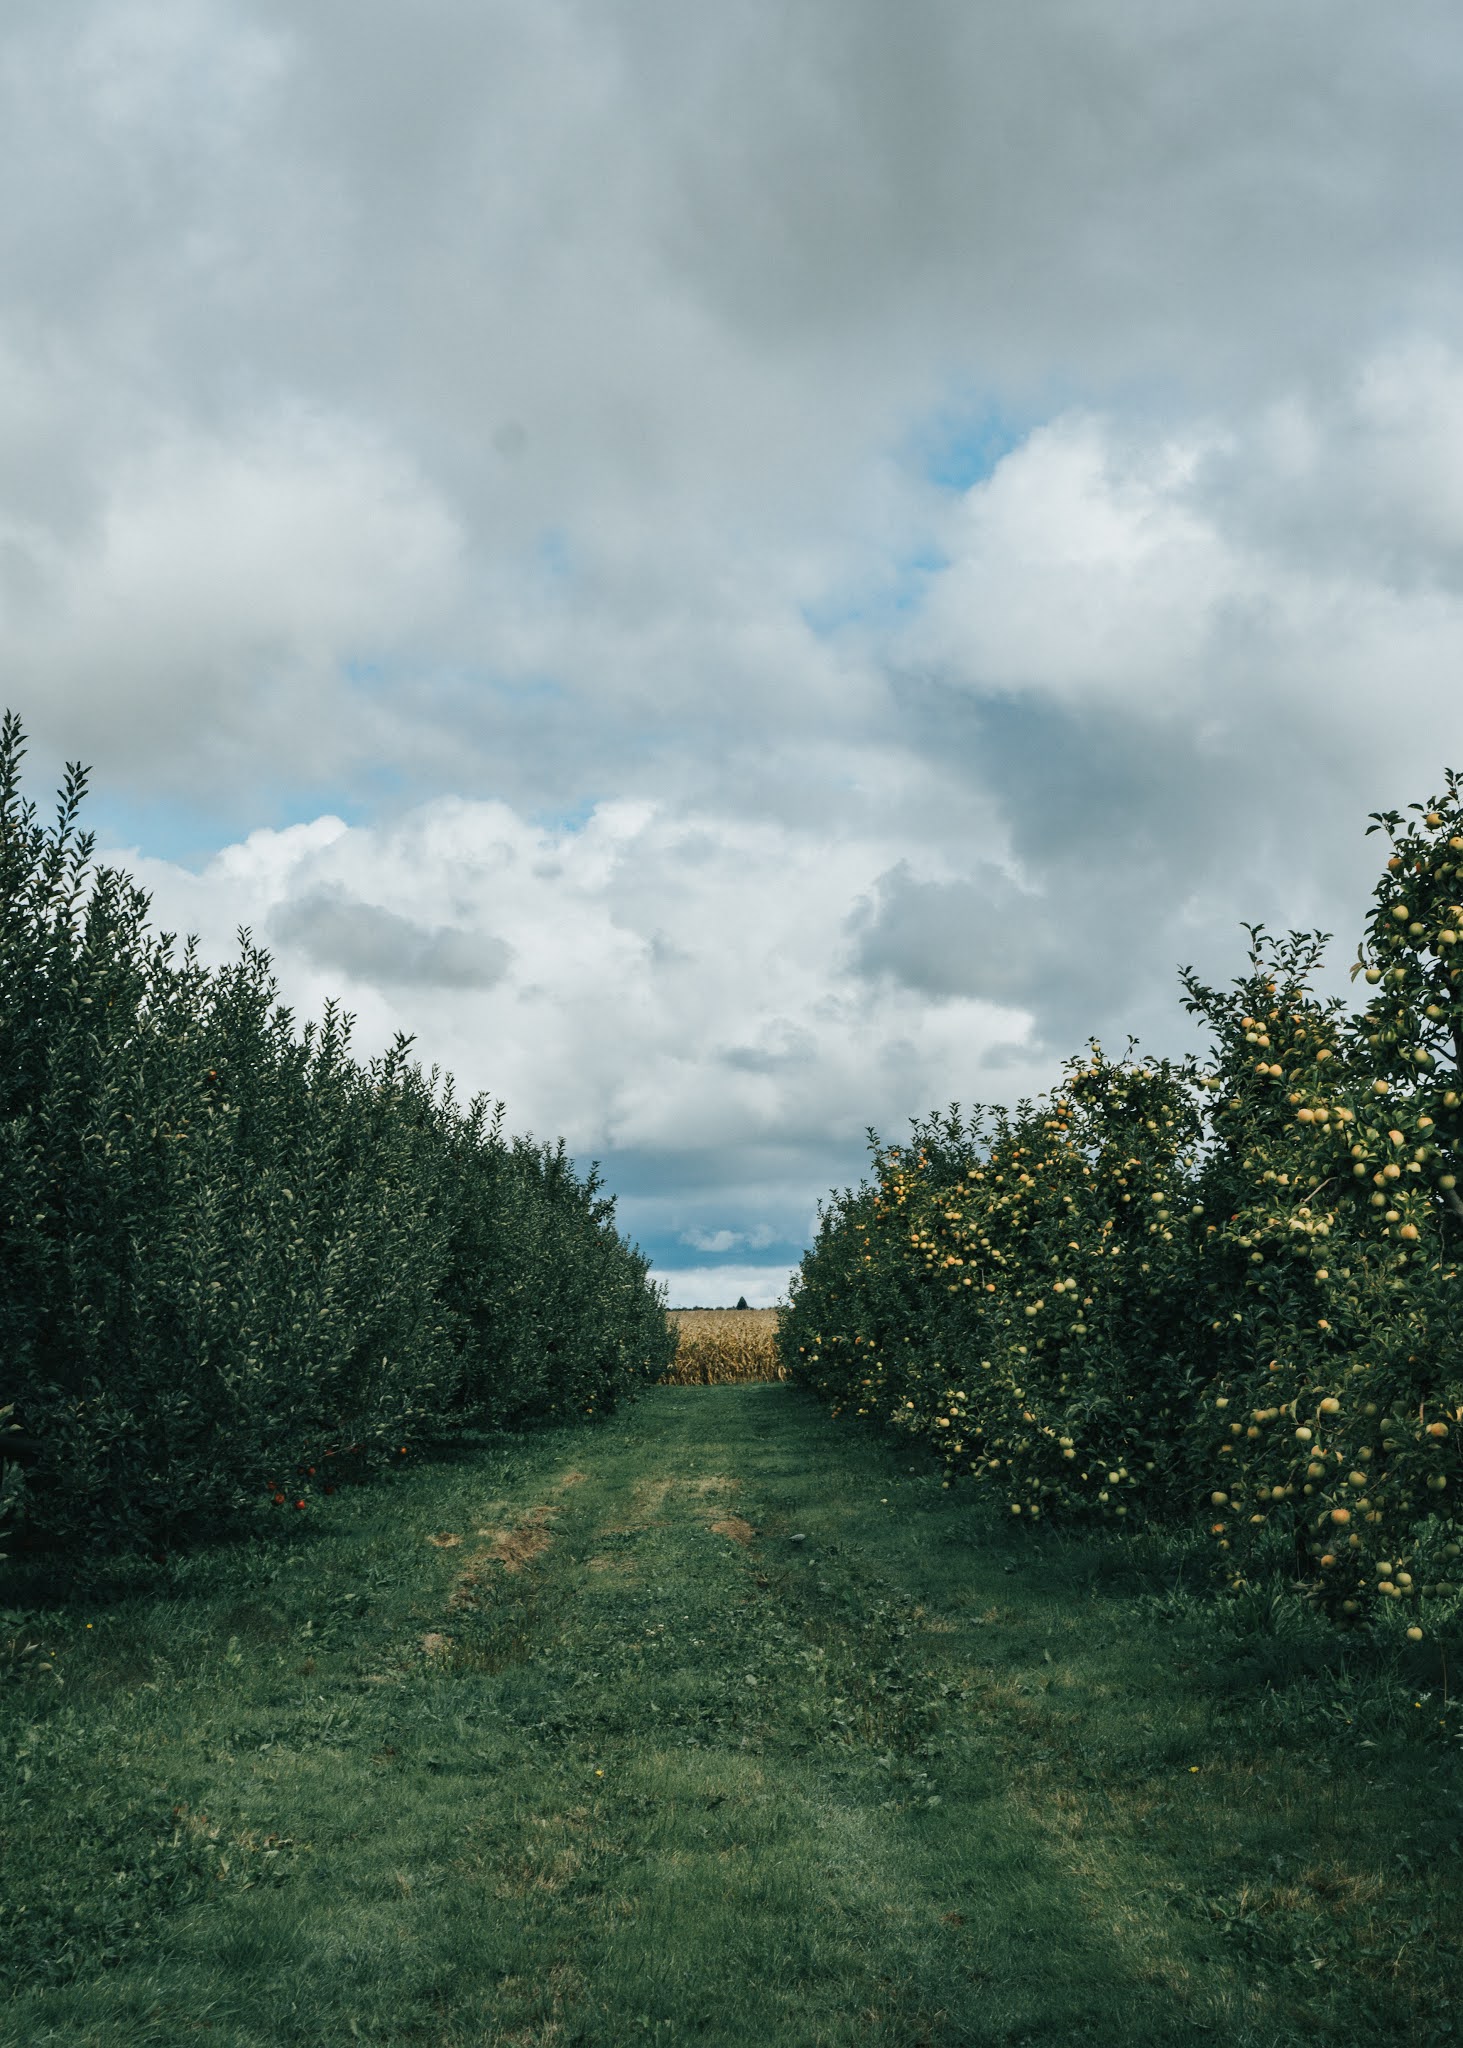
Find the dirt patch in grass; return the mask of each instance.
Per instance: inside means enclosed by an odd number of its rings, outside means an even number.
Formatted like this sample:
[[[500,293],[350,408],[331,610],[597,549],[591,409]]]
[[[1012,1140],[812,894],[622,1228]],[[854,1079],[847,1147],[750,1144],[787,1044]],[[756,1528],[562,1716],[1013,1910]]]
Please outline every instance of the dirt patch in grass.
[[[476,1587],[495,1563],[508,1573],[517,1573],[550,1548],[554,1539],[547,1525],[558,1511],[550,1506],[539,1506],[532,1510],[529,1516],[510,1528],[480,1529],[477,1533],[488,1540],[486,1548],[474,1552],[466,1561],[448,1601],[449,1610],[470,1600]]]
[[[716,1513],[740,1490],[741,1480],[734,1476],[713,1474],[698,1476],[674,1476],[636,1481],[629,1508],[620,1520],[605,1524],[600,1533],[604,1537],[638,1534],[650,1528],[664,1526],[666,1505],[673,1495],[699,1515],[706,1512]],[[752,1525],[739,1515],[724,1514],[709,1524],[712,1531],[744,1545],[750,1542],[756,1533]],[[606,1570],[609,1560],[590,1560],[589,1569]]]
[[[630,1534],[658,1523],[667,1496],[675,1483],[672,1478],[638,1480],[633,1487],[630,1506],[622,1521],[607,1526],[604,1534]]]
[[[486,1557],[488,1562],[498,1562],[506,1572],[518,1572],[548,1549],[553,1541],[552,1533],[539,1522],[531,1522],[496,1534]]]
[[[708,1507],[725,1500],[739,1490],[742,1481],[730,1475],[707,1475],[695,1477],[681,1475],[638,1480],[634,1485],[629,1506],[620,1519],[605,1524],[600,1532],[603,1537],[639,1534],[648,1529],[665,1526],[667,1505],[674,1495],[684,1505],[688,1499],[697,1507]]]

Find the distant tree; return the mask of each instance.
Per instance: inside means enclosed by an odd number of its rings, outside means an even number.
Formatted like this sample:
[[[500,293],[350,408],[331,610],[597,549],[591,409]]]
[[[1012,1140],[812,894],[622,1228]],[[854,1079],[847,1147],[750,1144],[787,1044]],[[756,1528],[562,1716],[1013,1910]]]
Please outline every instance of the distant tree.
[[[748,1309],[749,1305],[744,1295],[739,1297],[735,1306],[737,1310],[744,1310]]]

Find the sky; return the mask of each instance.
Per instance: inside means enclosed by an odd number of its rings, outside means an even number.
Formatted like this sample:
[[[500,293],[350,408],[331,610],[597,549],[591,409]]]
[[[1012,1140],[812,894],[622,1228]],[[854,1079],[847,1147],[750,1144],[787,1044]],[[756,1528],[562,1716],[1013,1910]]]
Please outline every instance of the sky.
[[[1180,965],[1225,983],[1244,969],[1246,922],[1335,933],[1325,984],[1343,990],[1381,861],[1367,816],[1429,797],[1463,753],[1463,25],[1452,0],[1230,0],[724,0],[713,8],[618,0],[53,0],[8,19],[0,48],[0,694],[29,734],[28,793],[47,811],[65,761],[88,763],[97,854],[151,892],[154,921],[223,963],[247,925],[300,1018],[340,998],[364,1060],[406,1029],[420,1058],[602,1173],[673,1306],[781,1299],[830,1193],[865,1176],[868,1129],[893,1142],[933,1108],[1038,1095],[1083,1044],[1203,1051],[1180,1001]]]

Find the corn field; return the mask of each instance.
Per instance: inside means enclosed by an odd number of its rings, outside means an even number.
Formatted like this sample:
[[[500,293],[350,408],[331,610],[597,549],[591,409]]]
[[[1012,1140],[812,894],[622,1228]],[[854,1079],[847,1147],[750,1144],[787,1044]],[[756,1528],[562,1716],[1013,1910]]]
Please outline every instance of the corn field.
[[[668,1312],[668,1326],[678,1334],[678,1350],[665,1382],[683,1385],[708,1385],[786,1379],[789,1375],[778,1354],[777,1339],[780,1312],[775,1309],[724,1310],[694,1309]]]

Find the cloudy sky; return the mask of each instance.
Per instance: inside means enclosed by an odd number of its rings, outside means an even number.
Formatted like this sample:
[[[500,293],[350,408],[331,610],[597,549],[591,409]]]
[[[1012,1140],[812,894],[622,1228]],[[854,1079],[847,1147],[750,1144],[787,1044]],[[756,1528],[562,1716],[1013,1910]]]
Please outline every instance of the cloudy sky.
[[[719,0],[53,0],[6,19],[0,54],[0,689],[30,734],[30,792],[45,806],[66,759],[90,763],[98,849],[152,891],[156,920],[225,960],[248,924],[302,1015],[340,995],[368,1057],[396,1030],[527,1129],[595,1159],[675,1303],[776,1299],[809,1238],[820,1196],[862,1175],[868,1125],[892,1139],[933,1106],[1034,1093],[1087,1038],[1188,1049],[1175,968],[1239,973],[1244,919],[1332,931],[1340,987],[1379,862],[1366,814],[1428,796],[1463,753],[1463,26],[1452,0],[1229,0]]]

